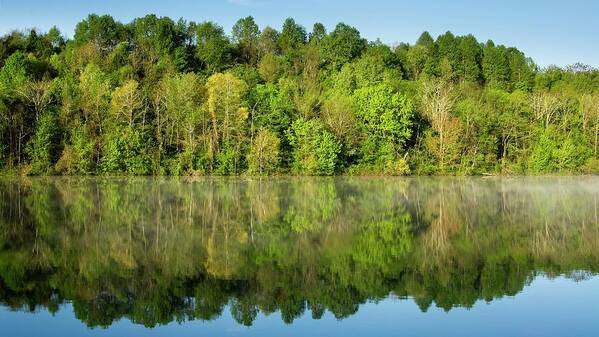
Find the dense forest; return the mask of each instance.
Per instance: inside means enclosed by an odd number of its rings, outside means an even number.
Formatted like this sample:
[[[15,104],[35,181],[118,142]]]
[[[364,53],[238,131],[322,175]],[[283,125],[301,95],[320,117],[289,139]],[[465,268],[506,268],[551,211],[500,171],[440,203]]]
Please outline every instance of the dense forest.
[[[471,179],[449,177],[422,179],[300,177],[264,179],[224,179],[197,177],[177,179],[42,177],[0,179],[0,305],[14,310],[35,311],[45,308],[52,312],[70,309],[63,304],[70,303],[77,318],[89,326],[108,326],[123,318],[150,327],[175,321],[216,319],[229,311],[238,323],[251,326],[260,314],[275,314],[288,324],[305,314],[319,320],[327,311],[339,320],[356,314],[362,304],[392,297],[415,302],[423,312],[435,307],[449,310],[520,293],[539,274],[549,277],[565,276],[579,281],[599,273],[599,245],[598,194],[595,178]]]
[[[90,15],[76,26],[72,39],[66,39],[55,27],[44,33],[34,30],[12,32],[0,38],[0,170],[6,174],[125,175],[234,175],[297,174],[301,175],[378,174],[382,175],[599,173],[599,71],[580,63],[566,68],[550,67],[541,69],[518,49],[448,32],[435,38],[425,31],[414,45],[402,43],[392,47],[378,41],[368,42],[355,28],[340,22],[331,32],[317,22],[310,32],[290,18],[284,21],[281,31],[268,27],[260,29],[251,16],[238,20],[229,35],[215,22],[196,23],[148,15],[124,24],[107,15]]]

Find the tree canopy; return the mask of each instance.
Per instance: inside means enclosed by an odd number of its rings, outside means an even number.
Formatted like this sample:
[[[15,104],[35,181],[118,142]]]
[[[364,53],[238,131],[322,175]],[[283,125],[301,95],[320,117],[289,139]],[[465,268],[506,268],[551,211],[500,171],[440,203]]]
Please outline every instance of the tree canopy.
[[[270,27],[261,28],[250,15],[236,21],[229,35],[217,22],[195,22],[148,15],[124,24],[107,15],[90,15],[76,25],[73,39],[66,39],[55,27],[45,33],[35,30],[15,31],[0,37],[0,172],[27,174],[141,174],[151,175],[244,174],[496,174],[599,173],[599,70],[578,63],[565,68],[554,67],[540,68],[519,49],[477,39],[472,35],[458,36],[448,31],[435,38],[425,31],[414,44],[404,43],[393,46],[364,39],[356,28],[341,22],[331,29],[317,22],[309,32],[291,17],[285,20],[280,31]]]

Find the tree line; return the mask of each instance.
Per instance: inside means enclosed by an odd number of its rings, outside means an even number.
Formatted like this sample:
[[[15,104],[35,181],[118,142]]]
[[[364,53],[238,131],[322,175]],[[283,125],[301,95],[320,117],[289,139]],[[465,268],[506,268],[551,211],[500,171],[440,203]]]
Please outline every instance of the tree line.
[[[494,174],[599,173],[599,71],[584,65],[540,68],[517,49],[447,32],[434,39],[427,31],[413,44],[388,45],[364,39],[356,28],[340,23],[329,33],[323,24],[316,23],[310,32],[290,18],[284,21],[281,31],[266,26],[261,30],[251,16],[237,20],[229,35],[215,22],[196,23],[148,15],[125,24],[114,20],[110,15],[91,15],[77,24],[73,38],[68,40],[54,27],[44,34],[36,30],[10,32],[0,39],[0,167],[3,173],[21,174],[232,175],[298,174],[303,175],[368,174],[402,175],[409,174]]]

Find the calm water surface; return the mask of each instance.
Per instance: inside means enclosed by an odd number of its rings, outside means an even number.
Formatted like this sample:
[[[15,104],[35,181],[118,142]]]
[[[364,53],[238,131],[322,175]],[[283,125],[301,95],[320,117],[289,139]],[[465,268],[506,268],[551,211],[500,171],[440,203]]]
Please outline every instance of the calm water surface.
[[[70,178],[0,179],[0,336],[460,336],[597,336],[599,329],[599,186],[599,177],[539,177],[531,178],[304,178],[246,179]]]

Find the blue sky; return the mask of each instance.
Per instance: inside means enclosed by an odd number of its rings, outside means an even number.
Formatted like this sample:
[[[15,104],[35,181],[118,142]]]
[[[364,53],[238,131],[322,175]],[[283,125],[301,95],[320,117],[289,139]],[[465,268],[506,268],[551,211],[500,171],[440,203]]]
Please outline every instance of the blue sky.
[[[541,66],[556,64],[562,66],[578,62],[582,62],[599,68],[599,1],[585,0],[554,1],[550,0],[513,0],[495,1],[453,0],[439,1],[369,0],[365,1],[343,0],[218,0],[208,1],[174,0],[165,1],[155,0],[66,0],[60,1],[44,0],[0,0],[0,35],[14,29],[37,28],[45,31],[55,24],[68,36],[72,36],[75,24],[90,13],[108,14],[125,23],[136,17],[151,13],[176,19],[180,17],[198,22],[206,20],[216,21],[228,31],[237,19],[243,16],[252,15],[261,27],[269,25],[279,29],[285,17],[293,17],[310,31],[314,22],[322,22],[331,30],[337,22],[344,22],[358,28],[367,39],[372,40],[379,38],[385,43],[414,42],[423,30],[428,30],[434,37],[450,29],[455,34],[473,34],[481,41],[491,39],[498,43],[517,47],[533,58]]]

